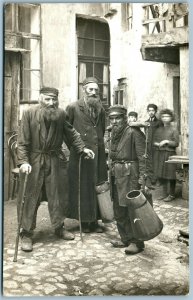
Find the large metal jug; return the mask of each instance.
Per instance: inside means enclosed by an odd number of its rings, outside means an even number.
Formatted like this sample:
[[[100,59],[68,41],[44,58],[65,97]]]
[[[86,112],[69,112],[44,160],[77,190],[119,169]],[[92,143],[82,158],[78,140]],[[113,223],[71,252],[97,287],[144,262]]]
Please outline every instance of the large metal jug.
[[[95,188],[97,194],[98,204],[99,204],[99,208],[103,223],[104,222],[109,222],[113,221],[114,218],[113,203],[111,199],[110,192],[109,182],[102,182],[98,184],[97,184]]]
[[[163,223],[158,216],[154,210],[152,206],[141,191],[139,190],[133,190],[127,194],[126,197],[126,203],[128,207],[129,215],[131,222],[132,229],[134,237],[138,240],[144,241],[152,239],[158,235],[162,231],[163,227]]]

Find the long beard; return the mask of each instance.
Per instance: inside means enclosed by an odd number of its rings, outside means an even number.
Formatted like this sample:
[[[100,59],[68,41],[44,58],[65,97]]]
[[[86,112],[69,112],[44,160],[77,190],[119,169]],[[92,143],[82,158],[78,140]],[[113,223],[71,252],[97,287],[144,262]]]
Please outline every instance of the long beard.
[[[126,125],[126,122],[123,123],[119,125],[115,126],[112,127],[112,135],[117,136],[115,135],[119,134]]]
[[[127,123],[125,120],[123,123],[116,126],[113,126],[111,135],[112,137],[112,141],[119,140],[120,136],[122,135],[123,131],[127,124]]]
[[[117,148],[123,134],[124,130],[127,125],[127,123],[125,120],[123,123],[118,125],[119,126],[113,126],[111,136],[111,148],[110,155],[111,159],[115,160],[116,158],[117,152]]]
[[[51,121],[57,121],[59,118],[59,109],[56,107],[50,107],[42,106],[42,115],[46,121],[50,122]]]
[[[100,98],[98,97],[89,96],[85,96],[85,100],[87,105],[89,109],[93,110],[96,115],[98,115],[102,107],[102,105],[100,101]]]

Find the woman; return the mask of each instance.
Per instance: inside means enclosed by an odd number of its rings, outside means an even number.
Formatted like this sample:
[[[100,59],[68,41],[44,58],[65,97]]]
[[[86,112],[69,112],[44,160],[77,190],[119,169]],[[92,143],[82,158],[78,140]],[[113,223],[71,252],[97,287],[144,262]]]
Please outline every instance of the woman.
[[[154,148],[155,146],[154,165],[154,171],[163,187],[163,194],[157,199],[167,202],[171,201],[175,199],[176,174],[176,164],[171,164],[166,162],[170,156],[176,155],[176,148],[179,144],[179,134],[176,128],[170,123],[174,121],[174,116],[173,112],[169,109],[163,109],[160,113],[160,119],[163,123],[164,127],[159,127],[155,132],[153,143]],[[167,188],[170,188],[168,193]]]

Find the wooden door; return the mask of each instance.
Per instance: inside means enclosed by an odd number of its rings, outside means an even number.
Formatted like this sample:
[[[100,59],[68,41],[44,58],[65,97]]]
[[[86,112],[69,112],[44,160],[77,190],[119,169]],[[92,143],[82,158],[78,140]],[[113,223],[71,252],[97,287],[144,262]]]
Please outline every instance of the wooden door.
[[[19,53],[7,52],[4,57],[4,199],[5,201],[9,199],[11,194],[12,186],[13,182],[12,181],[11,170],[13,167],[13,162],[12,162],[8,147],[8,141],[12,134],[18,130],[18,122],[19,100],[20,78],[20,58],[21,58]]]

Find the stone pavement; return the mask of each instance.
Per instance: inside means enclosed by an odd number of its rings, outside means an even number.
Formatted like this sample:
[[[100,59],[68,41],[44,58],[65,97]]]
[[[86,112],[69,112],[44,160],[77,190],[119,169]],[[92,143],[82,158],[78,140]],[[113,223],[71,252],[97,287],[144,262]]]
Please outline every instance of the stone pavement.
[[[37,227],[33,238],[34,244],[34,248],[33,252],[29,253],[22,252],[19,247],[17,262],[13,262],[15,240],[17,224],[16,213],[16,204],[15,200],[6,202],[4,208],[4,227],[3,296],[83,296],[94,295],[98,296],[107,295],[115,296],[128,295],[184,295],[188,294],[189,288],[189,275],[188,246],[184,243],[177,240],[179,229],[187,228],[188,224],[188,202],[179,198],[172,202],[167,203],[154,199],[154,208],[164,223],[164,227],[162,233],[152,240],[145,242],[146,247],[144,251],[136,255],[132,256],[125,255],[124,248],[118,249],[113,248],[109,242],[113,238],[118,238],[118,235],[115,223],[111,223],[105,224],[105,232],[101,234],[97,233],[83,234],[83,243],[81,242],[78,227],[78,222],[75,220],[66,220],[66,225],[75,233],[75,240],[71,241],[60,240],[55,237],[51,228],[46,202],[42,203],[38,211]],[[153,197],[156,198],[156,190]]]

